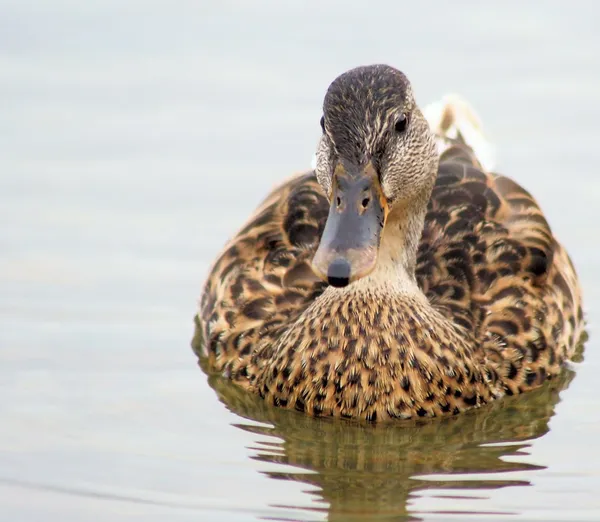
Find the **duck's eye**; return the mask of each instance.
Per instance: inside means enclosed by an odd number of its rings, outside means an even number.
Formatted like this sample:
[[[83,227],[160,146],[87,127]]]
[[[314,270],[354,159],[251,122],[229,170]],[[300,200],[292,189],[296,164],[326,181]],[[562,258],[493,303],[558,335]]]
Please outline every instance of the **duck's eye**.
[[[320,120],[320,125],[322,129],[323,133],[325,133],[325,123],[324,116],[322,116]]]
[[[406,129],[408,125],[408,116],[405,114],[401,114],[395,124],[395,131],[399,133],[403,133]]]

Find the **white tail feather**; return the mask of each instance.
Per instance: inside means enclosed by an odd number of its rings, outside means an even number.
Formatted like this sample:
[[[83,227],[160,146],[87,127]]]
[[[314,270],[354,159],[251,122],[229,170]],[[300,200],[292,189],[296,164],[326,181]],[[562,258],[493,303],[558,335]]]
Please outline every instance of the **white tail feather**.
[[[484,169],[488,171],[495,169],[495,150],[484,134],[481,122],[475,111],[464,99],[457,95],[452,94],[444,96],[441,100],[427,105],[423,111],[433,132],[438,136],[438,147],[440,154],[451,144],[443,138],[455,139],[461,136],[465,143],[470,146]]]

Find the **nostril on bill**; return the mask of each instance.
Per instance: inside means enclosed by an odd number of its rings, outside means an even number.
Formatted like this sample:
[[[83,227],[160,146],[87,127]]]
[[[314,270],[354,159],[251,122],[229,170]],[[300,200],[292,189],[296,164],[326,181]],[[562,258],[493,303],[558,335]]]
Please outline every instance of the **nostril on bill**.
[[[350,264],[346,259],[338,258],[333,261],[329,266],[327,276],[328,283],[332,286],[337,287],[344,287],[348,285],[350,281],[350,273],[351,269]]]

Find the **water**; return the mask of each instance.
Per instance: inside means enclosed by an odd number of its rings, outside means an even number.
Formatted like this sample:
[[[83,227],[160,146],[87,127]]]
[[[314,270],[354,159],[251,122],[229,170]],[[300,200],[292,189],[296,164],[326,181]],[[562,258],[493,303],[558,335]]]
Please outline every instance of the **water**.
[[[595,227],[600,215],[600,185],[596,171],[600,92],[598,9],[594,2],[496,3],[465,2],[437,3],[437,10],[418,2],[292,2],[154,2],[108,0],[101,2],[0,0],[0,508],[3,520],[417,520],[596,520],[600,518],[598,378],[600,359],[595,332],[600,305],[599,252]],[[416,426],[367,428],[310,419],[273,409],[202,373],[189,347],[196,301],[211,260],[274,183],[309,164],[318,135],[321,97],[333,76],[354,65],[383,60],[407,72],[423,105],[449,91],[460,92],[476,106],[497,149],[499,167],[537,195],[556,233],[572,254],[583,282],[590,334],[583,361],[550,387],[467,416]]]

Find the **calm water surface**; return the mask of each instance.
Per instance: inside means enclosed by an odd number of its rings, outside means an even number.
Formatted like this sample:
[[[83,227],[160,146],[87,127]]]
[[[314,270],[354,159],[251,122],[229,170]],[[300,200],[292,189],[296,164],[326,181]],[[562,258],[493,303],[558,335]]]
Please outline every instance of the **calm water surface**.
[[[0,509],[3,520],[211,520],[600,520],[600,378],[600,349],[595,331],[600,311],[600,253],[596,228],[600,215],[600,179],[596,171],[600,116],[599,5],[592,1],[529,3],[438,2],[436,9],[421,2],[324,2],[189,2],[0,0]],[[447,421],[371,428],[318,420],[272,409],[216,379],[205,377],[191,351],[192,317],[210,261],[273,184],[308,165],[319,133],[320,103],[328,83],[343,70],[358,64],[383,61],[399,66],[410,76],[421,104],[450,91],[460,92],[476,106],[497,149],[499,167],[537,195],[556,233],[569,248],[583,281],[590,334],[583,361],[543,390]]]

